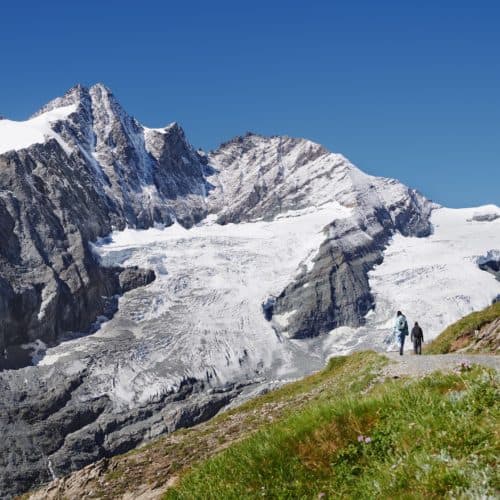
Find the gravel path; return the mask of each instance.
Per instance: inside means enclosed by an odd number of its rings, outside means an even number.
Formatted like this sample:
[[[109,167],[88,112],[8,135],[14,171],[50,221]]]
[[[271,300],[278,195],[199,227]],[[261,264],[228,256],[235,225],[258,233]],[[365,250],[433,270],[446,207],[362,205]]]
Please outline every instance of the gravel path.
[[[401,357],[398,352],[383,353],[392,361],[382,370],[382,377],[395,377],[410,376],[417,377],[424,376],[434,371],[451,371],[461,364],[461,362],[466,361],[472,364],[479,364],[500,370],[500,356],[496,355],[466,354],[425,355],[418,356],[406,353]]]

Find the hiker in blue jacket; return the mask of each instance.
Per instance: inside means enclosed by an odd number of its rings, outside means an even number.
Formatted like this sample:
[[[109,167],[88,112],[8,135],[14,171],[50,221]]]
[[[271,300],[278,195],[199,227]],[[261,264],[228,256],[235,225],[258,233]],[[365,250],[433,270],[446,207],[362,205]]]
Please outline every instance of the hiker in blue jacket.
[[[397,313],[393,333],[398,338],[400,346],[400,352],[399,350],[400,355],[403,355],[405,338],[409,334],[408,328],[407,319],[401,311],[397,311]]]

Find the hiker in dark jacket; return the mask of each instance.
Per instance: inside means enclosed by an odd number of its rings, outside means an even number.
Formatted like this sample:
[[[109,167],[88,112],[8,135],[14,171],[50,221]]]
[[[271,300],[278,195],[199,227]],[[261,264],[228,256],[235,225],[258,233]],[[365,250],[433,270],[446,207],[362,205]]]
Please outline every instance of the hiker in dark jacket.
[[[408,334],[408,328],[407,319],[401,311],[397,311],[397,313],[393,331],[398,341],[399,341],[400,349],[399,351],[400,355],[403,355],[405,338]]]
[[[423,332],[421,328],[418,323],[419,322],[415,322],[415,324],[411,332],[411,339],[413,343],[414,349],[414,353],[420,355],[421,355],[422,346],[423,340],[424,342]]]

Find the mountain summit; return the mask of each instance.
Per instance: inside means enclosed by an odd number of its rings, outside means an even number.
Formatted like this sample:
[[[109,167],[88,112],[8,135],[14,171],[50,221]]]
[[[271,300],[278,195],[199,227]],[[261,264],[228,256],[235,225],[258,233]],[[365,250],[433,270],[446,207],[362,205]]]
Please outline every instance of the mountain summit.
[[[145,127],[127,113],[106,86],[98,84],[88,88],[77,85],[23,122],[0,120],[0,348],[1,426],[4,446],[0,446],[0,490],[9,496],[99,459],[123,452],[158,434],[207,419],[230,402],[275,383],[320,369],[331,355],[361,347],[382,348],[395,307],[416,311],[426,332],[490,302],[500,291],[496,278],[500,209],[491,205],[477,212],[442,209],[399,181],[366,175],[344,157],[311,141],[283,136],[269,137],[250,134],[230,140],[208,155],[194,149],[177,123],[158,130]],[[436,314],[436,303],[447,302],[446,313]]]
[[[126,113],[108,89],[100,84],[88,88],[77,85],[60,98],[54,99],[26,122],[0,121],[0,232],[2,236],[0,279],[0,350],[9,345],[25,343],[37,338],[53,344],[64,332],[86,330],[105,307],[102,297],[113,295],[120,289],[104,275],[88,248],[88,242],[126,225],[148,227],[155,223],[170,224],[175,220],[189,226],[206,216],[205,199],[206,183],[201,160],[187,141],[181,128],[174,124],[160,130],[147,129]]]
[[[188,228],[213,212],[221,223],[273,217],[289,210],[312,208],[334,201],[349,207],[357,207],[360,223],[371,225],[370,220],[381,220],[385,239],[395,230],[417,234],[429,232],[428,216],[432,205],[415,192],[398,183],[365,175],[343,158],[310,141],[285,137],[267,138],[255,135],[237,138],[223,145],[208,158],[197,153],[188,142],[182,129],[174,123],[162,129],[146,128],[127,113],[107,87],[98,83],[88,88],[78,85],[47,104],[25,122],[0,121],[0,177],[2,218],[6,234],[3,245],[0,284],[4,292],[0,312],[0,347],[39,339],[52,343],[67,331],[87,329],[104,307],[101,297],[109,295],[114,286],[107,285],[86,244],[108,234],[112,228],[136,227],[145,229],[156,223],[168,225],[176,221]]]

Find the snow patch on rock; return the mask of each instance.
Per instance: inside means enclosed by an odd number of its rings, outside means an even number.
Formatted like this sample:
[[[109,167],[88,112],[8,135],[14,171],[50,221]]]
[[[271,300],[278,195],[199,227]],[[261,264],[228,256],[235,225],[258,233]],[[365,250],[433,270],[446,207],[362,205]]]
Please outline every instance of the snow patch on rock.
[[[77,108],[76,104],[72,104],[54,109],[27,120],[23,121],[15,121],[6,119],[0,120],[0,154],[4,153],[11,150],[17,150],[26,148],[33,144],[44,143],[53,138],[57,140],[61,146],[69,156],[72,151],[70,147],[53,128],[54,123],[61,120],[67,119],[69,115],[75,112]]]

